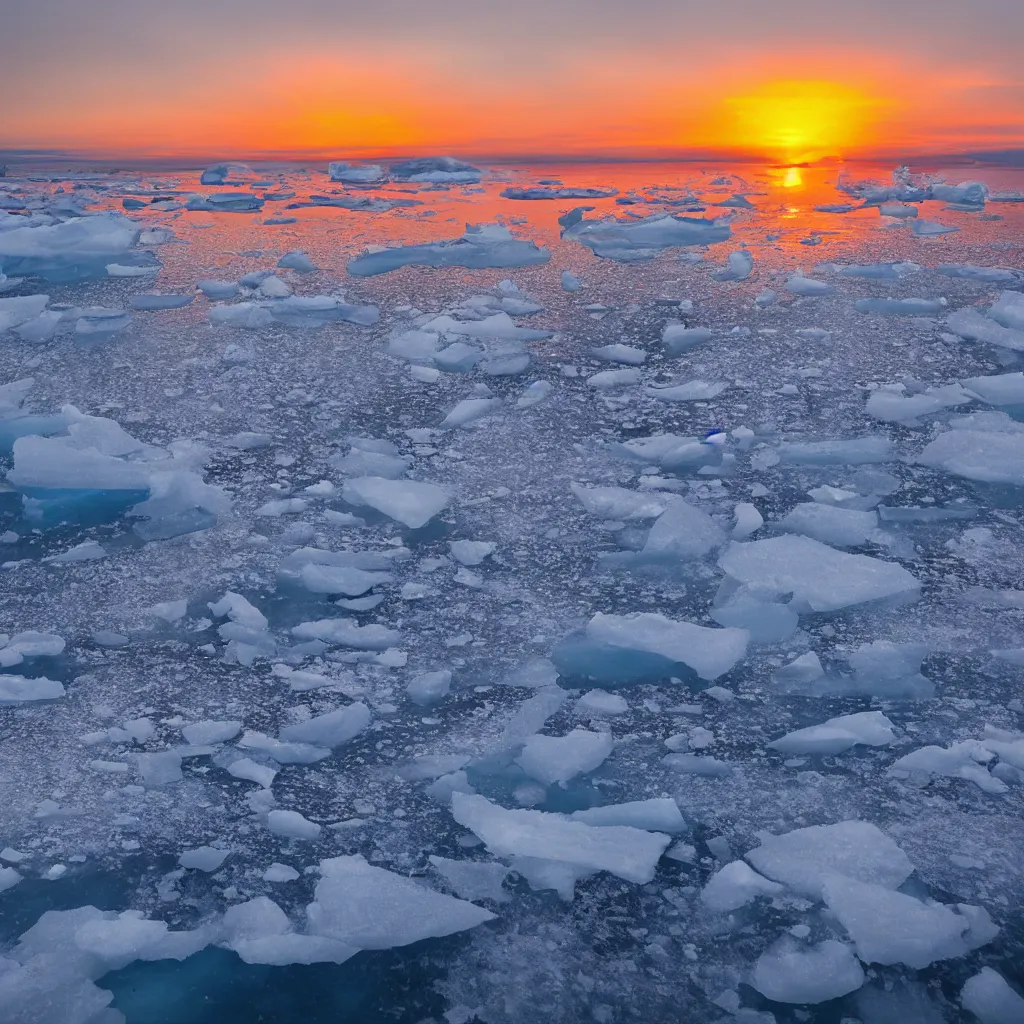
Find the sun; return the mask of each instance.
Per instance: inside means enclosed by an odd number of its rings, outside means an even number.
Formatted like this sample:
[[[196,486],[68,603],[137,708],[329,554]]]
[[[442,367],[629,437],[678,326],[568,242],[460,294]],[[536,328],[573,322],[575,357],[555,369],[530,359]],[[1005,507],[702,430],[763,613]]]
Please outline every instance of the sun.
[[[731,117],[730,133],[737,148],[762,153],[790,164],[841,154],[864,147],[871,140],[880,102],[864,91],[835,82],[824,80],[776,80],[765,83],[751,92],[727,99],[726,104]]]

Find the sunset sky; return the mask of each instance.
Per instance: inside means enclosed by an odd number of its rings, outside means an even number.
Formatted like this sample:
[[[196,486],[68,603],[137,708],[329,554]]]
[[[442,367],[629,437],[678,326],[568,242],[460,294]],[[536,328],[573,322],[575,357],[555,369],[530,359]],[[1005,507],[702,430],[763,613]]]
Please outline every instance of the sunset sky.
[[[8,99],[0,113],[0,149],[64,150],[91,156],[241,157],[298,156],[339,157],[441,152],[480,156],[743,154],[792,163],[829,156],[903,156],[1024,148],[1024,4],[1019,0],[903,0],[870,0],[845,6],[823,0],[739,0],[707,5],[663,0],[522,0],[514,4],[466,0],[353,2],[349,0],[181,0],[169,5],[140,0],[0,0],[0,60]]]

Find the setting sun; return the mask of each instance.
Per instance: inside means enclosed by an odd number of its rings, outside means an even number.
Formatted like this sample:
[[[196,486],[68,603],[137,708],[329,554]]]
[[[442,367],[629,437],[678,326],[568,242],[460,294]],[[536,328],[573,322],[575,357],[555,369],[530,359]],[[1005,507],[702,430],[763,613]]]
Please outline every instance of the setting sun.
[[[835,82],[814,80],[771,81],[746,94],[725,101],[732,115],[731,129],[740,148],[756,151],[760,150],[789,162],[802,162],[862,147],[871,141],[875,121],[882,102],[864,92]]]

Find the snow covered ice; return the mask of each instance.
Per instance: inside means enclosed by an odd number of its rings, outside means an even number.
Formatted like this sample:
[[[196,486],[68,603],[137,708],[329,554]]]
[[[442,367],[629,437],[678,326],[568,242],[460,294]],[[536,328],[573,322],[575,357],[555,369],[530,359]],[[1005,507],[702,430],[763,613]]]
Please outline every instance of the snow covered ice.
[[[804,185],[783,188],[779,168],[636,164],[502,167],[431,156],[383,161],[340,149],[322,162],[136,171],[10,171],[0,187],[0,924],[0,1017],[24,1024],[176,1024],[234,1020],[399,1022],[665,1024],[919,1024],[1020,1022],[1024,768],[1024,270],[1018,257],[1024,224],[1020,170],[971,167],[973,182],[873,169],[871,184],[804,167]]]

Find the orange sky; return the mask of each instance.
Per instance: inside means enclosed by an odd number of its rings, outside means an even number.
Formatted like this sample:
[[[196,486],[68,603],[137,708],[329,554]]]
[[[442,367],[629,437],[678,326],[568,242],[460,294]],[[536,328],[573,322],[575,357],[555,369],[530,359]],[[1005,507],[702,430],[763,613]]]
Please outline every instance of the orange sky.
[[[920,154],[1024,146],[1024,74],[881,50],[816,46],[812,51],[735,45],[686,50],[674,40],[631,49],[605,43],[574,47],[526,66],[516,54],[473,51],[439,40],[429,45],[394,42],[339,48],[311,44],[225,51],[214,61],[144,75],[113,63],[74,75],[54,69],[0,114],[0,148],[60,149],[105,156],[259,157],[273,154],[334,157],[446,152],[475,155],[661,155],[690,151],[748,155],[793,163],[835,155]]]

